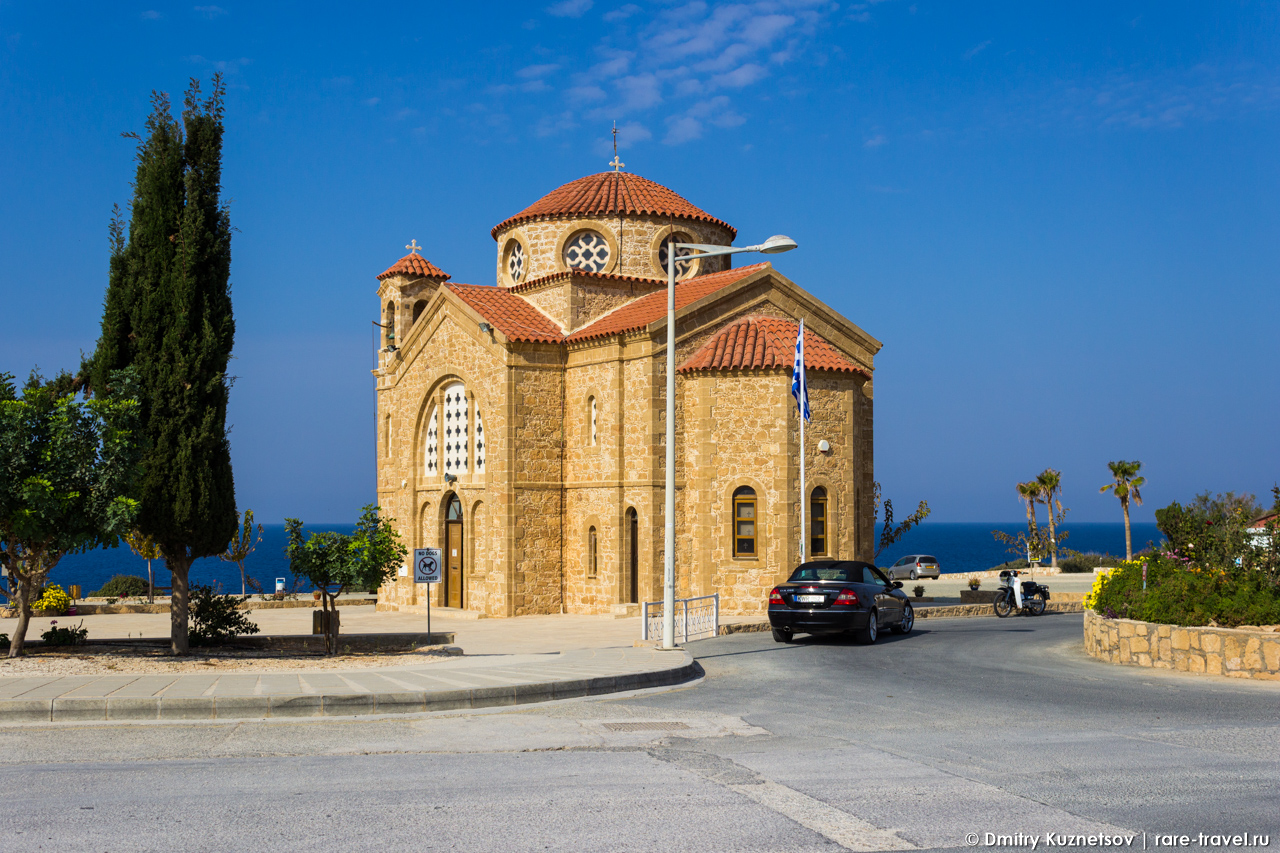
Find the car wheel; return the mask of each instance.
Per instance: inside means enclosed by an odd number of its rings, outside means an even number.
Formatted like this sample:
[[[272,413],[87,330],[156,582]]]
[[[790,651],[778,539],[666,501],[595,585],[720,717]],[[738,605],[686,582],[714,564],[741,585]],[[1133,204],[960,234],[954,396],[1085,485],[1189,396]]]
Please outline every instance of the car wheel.
[[[869,612],[869,617],[866,626],[855,631],[855,638],[858,643],[864,645],[871,645],[875,643],[878,637],[878,613],[874,608]]]
[[[917,570],[913,569],[909,572],[909,580],[914,581],[918,579],[918,574]]]
[[[773,639],[777,642],[784,643],[791,643],[793,638],[792,632],[774,628],[772,632]]]
[[[908,603],[906,603],[902,618],[898,625],[894,627],[893,631],[897,634],[904,635],[909,634],[912,630],[914,626],[914,608]]]

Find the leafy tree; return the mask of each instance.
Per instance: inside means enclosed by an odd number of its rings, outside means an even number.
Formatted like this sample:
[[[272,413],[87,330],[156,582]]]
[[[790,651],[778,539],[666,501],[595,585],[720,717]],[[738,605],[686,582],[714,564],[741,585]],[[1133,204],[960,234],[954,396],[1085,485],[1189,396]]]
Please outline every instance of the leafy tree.
[[[263,539],[263,526],[258,524],[256,530],[256,539],[254,538],[253,521],[253,510],[246,509],[240,531],[229,543],[225,552],[219,556],[223,561],[235,563],[240,571],[242,582],[242,598],[247,598],[246,576],[244,566],[244,562],[247,557]],[[237,523],[241,522],[237,512]]]
[[[286,518],[288,541],[287,551],[293,575],[309,579],[322,594],[322,607],[329,630],[326,634],[326,649],[329,654],[336,653],[338,638],[337,619],[330,615],[336,612],[336,599],[348,588],[376,589],[392,577],[407,555],[407,551],[388,519],[379,518],[377,505],[367,505],[363,510],[354,533],[349,535],[332,532],[310,533],[304,542],[302,520]]]
[[[1142,466],[1141,461],[1110,461],[1108,465],[1114,481],[1099,488],[1101,494],[1111,490],[1119,498],[1123,512],[1125,528],[1126,559],[1131,561],[1133,557],[1129,506],[1131,502],[1137,505],[1142,505],[1140,489],[1145,483],[1145,478],[1137,476]]]
[[[149,603],[154,603],[154,574],[152,564],[153,560],[159,559],[163,556],[157,543],[150,537],[136,530],[128,532],[124,538],[133,553],[147,561],[148,577],[147,583]]]
[[[885,550],[900,540],[908,531],[922,522],[931,512],[925,500],[920,501],[915,512],[902,521],[895,528],[894,523],[892,500],[886,498],[881,501],[882,495],[881,486],[878,481],[873,483],[873,523],[878,516],[883,502],[884,524],[878,545],[873,556],[873,561]]]
[[[139,487],[137,529],[157,543],[172,574],[171,649],[177,655],[188,651],[188,573],[193,560],[222,553],[235,532],[237,521],[226,417],[230,380],[226,372],[235,332],[229,286],[231,229],[228,211],[220,199],[224,85],[220,76],[215,76],[211,96],[201,100],[199,82],[192,80],[185,97],[181,123],[172,117],[168,95],[154,92],[145,140],[138,136],[137,165],[127,238],[118,207],[110,229],[112,250],[101,334],[95,353],[83,367],[95,394],[110,393],[111,371],[132,365],[141,384],[142,430],[146,442]]]
[[[103,546],[114,547],[131,526],[139,506],[130,496],[141,451],[139,428],[140,405],[132,396],[134,389],[127,376],[114,376],[115,395],[79,402],[71,392],[74,382],[66,372],[47,383],[34,370],[19,399],[12,374],[0,374],[0,561],[9,575],[9,599],[18,609],[18,621],[8,656],[21,656],[33,603],[49,574],[64,555]]]

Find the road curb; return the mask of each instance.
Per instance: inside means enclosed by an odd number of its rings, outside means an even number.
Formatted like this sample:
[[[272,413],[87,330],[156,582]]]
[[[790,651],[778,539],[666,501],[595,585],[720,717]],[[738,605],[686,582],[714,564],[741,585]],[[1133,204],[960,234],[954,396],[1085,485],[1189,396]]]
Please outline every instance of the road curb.
[[[933,618],[952,618],[985,617],[997,618],[990,603],[985,604],[951,605],[923,608],[915,608],[916,619]],[[719,629],[719,636],[741,633],[766,632],[771,630],[770,624],[767,620],[762,622],[722,624]],[[1046,612],[1063,613],[1080,613],[1084,610],[1082,602],[1050,602],[1046,606]]]
[[[475,709],[526,704],[599,695],[680,684],[698,678],[702,672],[689,653],[683,651],[680,665],[638,672],[581,678],[572,677],[536,683],[451,690],[408,691],[381,693],[293,694],[209,697],[69,697],[0,700],[0,723],[131,721],[154,720],[220,720],[402,714]]]

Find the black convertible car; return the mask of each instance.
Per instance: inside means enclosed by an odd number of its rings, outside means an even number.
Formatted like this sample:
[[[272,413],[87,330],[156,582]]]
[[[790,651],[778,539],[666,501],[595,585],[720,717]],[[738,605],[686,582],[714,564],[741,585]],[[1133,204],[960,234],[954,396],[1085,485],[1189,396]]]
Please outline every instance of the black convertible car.
[[[795,570],[787,581],[770,590],[768,611],[773,637],[777,642],[790,642],[796,632],[813,634],[851,632],[861,644],[873,644],[881,630],[887,628],[899,634],[909,633],[914,625],[914,613],[900,582],[892,582],[874,565],[859,561],[824,560],[804,563]]]

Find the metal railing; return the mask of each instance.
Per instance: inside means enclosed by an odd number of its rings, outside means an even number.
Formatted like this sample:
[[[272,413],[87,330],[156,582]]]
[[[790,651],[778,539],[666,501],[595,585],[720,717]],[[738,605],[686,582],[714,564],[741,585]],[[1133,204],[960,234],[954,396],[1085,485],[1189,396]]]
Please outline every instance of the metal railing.
[[[719,631],[719,594],[675,600],[674,609],[675,641],[682,643],[694,640],[717,636]],[[663,601],[642,603],[642,640],[662,639]]]

